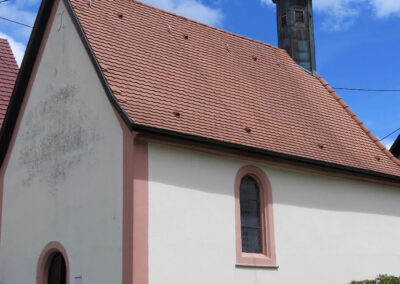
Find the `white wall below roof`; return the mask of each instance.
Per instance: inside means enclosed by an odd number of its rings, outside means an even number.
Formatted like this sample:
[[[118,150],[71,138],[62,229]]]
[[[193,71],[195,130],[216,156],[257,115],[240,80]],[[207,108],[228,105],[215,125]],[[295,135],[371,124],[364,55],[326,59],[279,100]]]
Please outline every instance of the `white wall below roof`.
[[[165,284],[188,283],[192,284],[253,283],[270,283],[345,284],[351,281],[372,278],[383,273],[398,275],[400,271],[400,188],[319,175],[270,166],[260,165],[270,179],[273,192],[276,250],[279,269],[251,268],[235,267],[235,227],[234,180],[238,169],[245,165],[255,163],[155,144],[149,144],[149,284]]]
[[[61,1],[27,105],[5,175],[1,239],[0,244],[0,284],[36,283],[36,272],[39,255],[45,246],[52,241],[59,241],[65,248],[69,258],[71,283],[74,276],[81,276],[85,284],[122,283],[122,194],[123,190],[122,177],[122,130],[65,7]]]

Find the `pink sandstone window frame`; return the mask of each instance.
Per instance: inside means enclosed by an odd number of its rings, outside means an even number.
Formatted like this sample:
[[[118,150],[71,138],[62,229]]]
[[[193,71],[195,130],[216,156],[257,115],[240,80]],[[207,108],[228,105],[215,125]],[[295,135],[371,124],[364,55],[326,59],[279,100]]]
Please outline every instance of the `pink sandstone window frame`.
[[[240,168],[235,179],[235,212],[236,234],[236,265],[239,266],[267,267],[276,268],[276,259],[274,234],[273,215],[273,207],[271,186],[268,178],[264,171],[254,166],[245,166]],[[256,181],[260,192],[260,208],[262,232],[262,253],[246,253],[242,251],[241,226],[240,201],[240,186],[242,178],[246,176],[250,176]]]

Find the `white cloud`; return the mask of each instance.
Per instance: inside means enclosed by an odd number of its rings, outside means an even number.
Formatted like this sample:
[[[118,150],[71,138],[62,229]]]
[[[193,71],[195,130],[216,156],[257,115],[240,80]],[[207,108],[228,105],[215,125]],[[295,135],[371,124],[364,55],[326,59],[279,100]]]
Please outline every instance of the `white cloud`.
[[[366,10],[372,10],[376,17],[381,18],[391,16],[400,16],[400,0],[317,0],[313,2],[314,11],[322,13],[324,18],[323,24],[323,28],[335,31],[344,29],[350,26],[356,20],[358,15]],[[271,0],[261,0],[261,2],[270,6],[274,6]]]
[[[13,5],[5,5],[1,6],[0,13],[1,16],[12,19],[13,20],[22,22],[29,25],[33,25],[34,21],[36,17],[36,13],[31,11],[22,9],[17,5]]]
[[[393,145],[394,141],[393,139],[388,138],[381,141],[381,142],[389,151],[392,145]]]
[[[223,14],[221,10],[204,4],[201,0],[143,0],[141,1],[168,11],[214,26],[221,27],[223,19]],[[32,29],[6,22],[1,22],[0,29],[0,37],[8,39],[18,65],[20,65],[22,61],[26,47],[22,42],[27,42]],[[33,25],[36,15],[35,11],[29,8],[31,6],[38,5],[41,0],[15,0],[17,1],[3,3],[0,10],[0,16],[12,19],[29,25]]]
[[[15,58],[17,62],[18,66],[20,66],[25,52],[26,46],[23,44],[14,40],[13,38],[5,34],[0,32],[0,38],[4,38],[7,39],[13,52]]]
[[[212,26],[220,27],[222,25],[223,17],[223,12],[219,9],[208,6],[201,2],[201,0],[142,0],[142,2],[147,3],[156,7],[178,14],[188,18],[196,20]]]
[[[398,0],[369,0],[374,9],[375,13],[377,17],[385,17],[393,15],[400,16],[400,1]]]
[[[261,3],[265,4],[269,6],[275,6],[275,4],[271,1],[273,0],[261,0]]]
[[[324,29],[336,31],[346,28],[352,24],[359,13],[360,12],[359,5],[364,2],[369,0],[318,0],[313,2],[313,8],[317,13],[320,12],[324,14],[323,27]],[[261,2],[270,6],[274,6],[271,0],[261,0]]]
[[[4,20],[0,20],[0,37],[5,38],[8,40],[18,65],[20,66],[22,60],[25,52],[27,42],[31,33],[32,29],[24,26],[13,23]],[[14,0],[2,3],[1,2],[0,15],[2,17],[19,22],[32,26],[33,26],[36,16],[36,10],[40,4],[40,0]]]
[[[20,7],[32,6],[35,5],[39,4],[42,1],[38,0],[15,0],[12,2],[16,2],[16,5]]]
[[[36,16],[36,11],[29,9],[27,10],[25,6],[21,6],[17,3],[6,2],[2,4],[0,11],[0,16],[19,22],[32,26],[34,23]],[[9,34],[20,41],[27,42],[28,39],[31,33],[32,29],[24,26],[18,25],[1,19],[0,26],[0,31],[4,33]]]

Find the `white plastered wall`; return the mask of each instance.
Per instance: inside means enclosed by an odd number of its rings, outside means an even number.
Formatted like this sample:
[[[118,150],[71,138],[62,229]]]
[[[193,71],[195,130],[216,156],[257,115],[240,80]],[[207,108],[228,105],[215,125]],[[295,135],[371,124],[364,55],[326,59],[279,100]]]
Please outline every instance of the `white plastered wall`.
[[[184,283],[197,284],[248,283],[261,284],[270,283],[345,284],[355,280],[375,277],[379,274],[400,274],[400,188],[291,170],[257,163],[154,144],[149,144],[149,284],[169,284]],[[242,166],[250,164],[258,166],[265,171],[272,185],[276,248],[278,269],[235,267],[235,220],[234,187],[235,175]]]
[[[0,247],[0,284],[23,284],[36,283],[36,272],[38,259],[41,252],[48,243],[54,241],[60,242],[65,248],[69,259],[71,284],[76,276],[82,276],[84,284],[115,283],[122,283],[122,194],[123,190],[122,177],[122,131],[119,123],[62,0],[58,8],[21,124],[5,175],[1,238]]]

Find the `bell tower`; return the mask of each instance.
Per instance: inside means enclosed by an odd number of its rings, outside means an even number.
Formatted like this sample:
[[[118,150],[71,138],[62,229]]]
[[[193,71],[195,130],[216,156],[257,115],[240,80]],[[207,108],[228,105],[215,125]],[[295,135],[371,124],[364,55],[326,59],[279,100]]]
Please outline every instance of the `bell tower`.
[[[311,72],[317,71],[316,70],[315,47],[313,21],[312,0],[271,0],[277,5],[277,17],[278,39],[278,46],[283,49],[287,50],[296,63]]]

